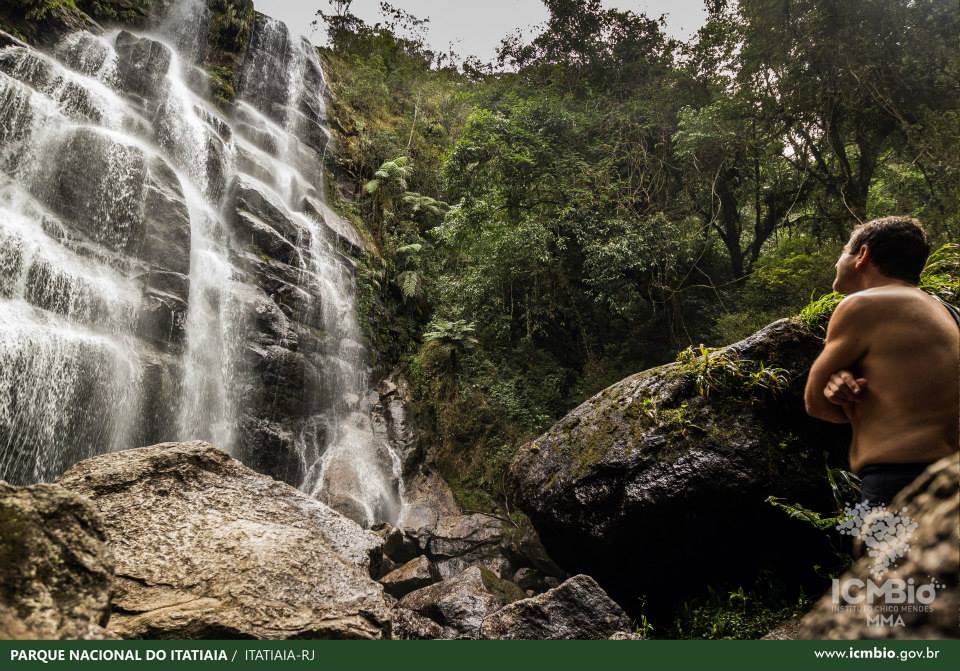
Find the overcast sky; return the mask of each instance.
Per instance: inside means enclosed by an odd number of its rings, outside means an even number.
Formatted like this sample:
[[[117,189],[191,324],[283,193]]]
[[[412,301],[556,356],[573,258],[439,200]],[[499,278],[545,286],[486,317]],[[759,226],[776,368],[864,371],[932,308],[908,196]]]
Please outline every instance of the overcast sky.
[[[519,28],[528,29],[544,22],[547,17],[547,10],[540,0],[484,0],[478,1],[408,0],[394,0],[390,3],[421,18],[430,18],[428,42],[433,51],[446,52],[452,43],[454,51],[462,56],[475,55],[485,61],[494,59],[496,48],[503,37]],[[652,18],[667,13],[667,31],[676,38],[687,39],[702,25],[705,18],[703,0],[604,0],[603,5],[645,13]],[[310,24],[317,10],[331,11],[327,0],[254,0],[256,10],[285,22],[295,31],[308,36],[316,43],[322,43],[325,38],[322,32],[311,33]],[[379,0],[354,0],[352,12],[369,23],[380,21]]]

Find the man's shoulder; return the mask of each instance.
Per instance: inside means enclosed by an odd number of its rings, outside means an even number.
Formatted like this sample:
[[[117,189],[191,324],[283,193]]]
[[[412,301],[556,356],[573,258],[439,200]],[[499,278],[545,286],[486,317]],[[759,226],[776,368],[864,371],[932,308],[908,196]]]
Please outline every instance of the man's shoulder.
[[[848,295],[839,303],[830,320],[833,326],[849,325],[861,328],[880,321],[886,321],[905,312],[909,305],[914,304],[921,299],[917,290],[912,291],[897,289],[878,288],[864,290]]]
[[[936,317],[942,308],[930,294],[916,287],[901,287],[879,287],[865,290],[846,296],[837,307],[831,320],[843,323],[855,322],[859,325],[864,326],[874,322],[890,323],[895,322],[900,318],[912,321]]]

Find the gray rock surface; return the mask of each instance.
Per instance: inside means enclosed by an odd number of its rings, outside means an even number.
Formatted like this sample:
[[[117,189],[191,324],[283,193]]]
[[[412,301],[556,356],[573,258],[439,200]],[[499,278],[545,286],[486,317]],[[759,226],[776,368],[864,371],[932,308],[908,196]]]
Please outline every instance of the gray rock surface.
[[[404,527],[427,532],[434,530],[441,519],[462,514],[448,485],[435,471],[421,469],[407,477],[405,489],[405,497],[406,507],[401,522]]]
[[[802,581],[813,564],[827,562],[832,552],[820,533],[788,518],[765,502],[768,496],[778,496],[816,510],[828,510],[833,504],[824,474],[824,454],[831,451],[837,466],[845,463],[850,430],[806,417],[802,396],[807,370],[822,347],[822,341],[806,327],[795,320],[780,320],[738,343],[711,354],[712,369],[700,358],[686,364],[669,364],[630,376],[583,403],[540,437],[520,449],[510,469],[520,505],[529,516],[550,556],[566,571],[590,574],[621,603],[634,603],[643,594],[653,606],[668,606],[694,585],[726,580],[749,581],[764,569],[790,572]],[[790,385],[778,396],[750,386],[750,374],[760,364],[785,370]],[[723,353],[746,373],[725,378],[716,358]],[[714,389],[697,390],[697,376],[713,381]]]
[[[171,64],[172,55],[168,47],[152,39],[134,35],[126,31],[121,31],[116,37],[117,69],[120,87],[127,95],[138,96],[148,101],[157,98],[166,84],[166,76]]]
[[[383,576],[379,581],[387,592],[393,596],[399,598],[410,592],[427,586],[436,582],[440,579],[439,573],[433,565],[425,556],[422,555],[411,560]]]
[[[593,579],[585,575],[577,575],[567,580],[559,586],[535,597],[516,601],[486,617],[482,622],[479,637],[486,639],[564,640],[575,639],[606,639],[616,633],[631,628],[631,621],[622,608],[611,599]]]
[[[635,641],[644,640],[643,637],[635,633],[628,631],[618,631],[610,636],[608,640],[627,641],[625,640]]]
[[[476,638],[484,618],[509,603],[525,596],[521,590],[511,583],[500,580],[488,570],[474,566],[446,580],[412,592],[403,597],[398,605],[431,619],[441,626],[450,628],[457,638]]]
[[[395,640],[430,640],[444,638],[446,633],[444,628],[428,618],[422,616],[408,609],[398,606],[391,611],[392,625],[391,638]]]
[[[64,474],[59,483],[71,491],[90,497],[102,516],[108,541],[117,558],[110,631],[125,638],[382,638],[389,634],[389,605],[381,587],[370,578],[371,561],[378,558],[382,541],[331,509],[287,485],[258,474],[208,444],[198,442],[165,444],[99,456],[79,463]]]
[[[434,529],[425,533],[423,544],[426,553],[435,563],[442,578],[448,578],[460,573],[470,566],[482,565],[498,573],[501,556],[500,546],[503,536],[503,522],[497,518],[486,514],[476,513],[465,515],[456,515],[440,517]]]
[[[27,45],[22,41],[10,34],[0,29],[0,48],[11,47],[26,47]]]
[[[113,638],[102,628],[110,614],[110,584],[113,573],[113,561],[101,521],[95,507],[86,499],[55,485],[37,485],[18,489],[0,480],[0,639],[96,639]]]
[[[831,592],[824,595],[812,611],[802,619],[796,639],[954,639],[960,637],[960,550],[960,455],[956,453],[932,465],[892,501],[888,509],[905,515],[919,525],[909,537],[907,553],[880,577],[874,577],[871,572],[872,556],[862,556],[839,580],[841,585],[850,580],[873,581],[879,585],[887,581],[912,581],[915,589],[930,583],[937,585],[932,602],[927,604],[915,599],[912,605],[896,606],[880,598],[873,609],[868,606],[836,610]],[[890,621],[871,624],[867,618],[879,614],[890,616]],[[852,587],[849,592],[863,596],[865,590]]]

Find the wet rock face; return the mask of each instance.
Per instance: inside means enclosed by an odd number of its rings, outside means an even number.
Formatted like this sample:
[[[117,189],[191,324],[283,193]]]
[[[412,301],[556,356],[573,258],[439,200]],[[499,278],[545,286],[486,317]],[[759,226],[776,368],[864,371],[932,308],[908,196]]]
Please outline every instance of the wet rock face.
[[[208,4],[111,0],[79,6],[135,24],[150,23],[149,37],[125,30],[105,32],[86,19],[42,52],[11,36],[0,35],[0,398],[0,477],[22,483],[55,479],[74,461],[105,451],[173,440],[209,440],[254,468],[318,496],[364,524],[398,520],[400,476],[388,434],[374,434],[364,335],[357,321],[354,257],[370,251],[361,236],[324,203],[325,85],[316,50],[278,22],[254,14],[250,0]],[[234,91],[212,100],[209,79],[193,61],[236,73]]]
[[[38,166],[31,185],[34,195],[54,212],[68,229],[65,237],[67,244],[80,245],[93,243],[125,257],[140,269],[145,306],[139,323],[139,334],[164,349],[176,350],[185,339],[184,326],[189,300],[190,242],[190,219],[178,178],[170,166],[160,157],[148,155],[139,147],[118,142],[108,135],[92,129],[78,128],[53,137],[44,146],[43,151],[59,156],[50,168]]]
[[[866,584],[869,579],[881,585],[886,581],[900,581],[904,585],[912,583],[917,590],[923,585],[936,584],[934,595],[929,605],[914,599],[912,607],[905,605],[890,611],[892,600],[879,599],[873,608],[861,605],[859,611],[852,607],[837,611],[832,593],[827,593],[801,622],[796,637],[802,639],[954,639],[960,632],[957,619],[960,609],[960,497],[960,456],[956,453],[932,465],[892,501],[888,509],[905,515],[918,525],[907,541],[909,546],[904,556],[879,577],[872,574],[874,558],[868,554],[860,558],[849,571],[839,578],[839,585],[845,590],[854,580]],[[864,597],[865,589],[849,586],[851,595]],[[868,622],[868,616],[890,616],[888,621]]]
[[[565,639],[607,639],[614,633],[631,629],[631,620],[619,605],[612,601],[593,579],[585,575],[579,575],[571,578],[555,588],[535,597],[516,601],[486,617],[482,623],[479,637],[486,639],[560,640]]]
[[[172,169],[159,157],[149,156],[139,147],[118,142],[106,134],[93,130],[80,128],[66,131],[50,140],[43,149],[59,155],[59,160],[47,170],[39,171],[32,183],[33,193],[78,234],[115,252],[131,255],[163,271],[173,272],[185,277],[190,267],[190,220],[178,179]]]
[[[265,186],[248,177],[238,176],[233,186],[233,199],[236,216],[234,224],[235,234],[243,244],[252,245],[268,256],[288,265],[302,267],[303,263],[299,255],[304,245],[309,243],[309,233],[295,223],[286,213],[286,209]]]
[[[166,76],[171,64],[172,54],[168,47],[152,39],[136,36],[126,31],[121,31],[116,39],[117,69],[120,84],[123,90],[132,96],[138,96],[144,100],[151,100],[157,98],[166,84]]]
[[[284,484],[258,474],[205,443],[166,444],[105,455],[76,464],[60,479],[61,486],[90,498],[101,514],[107,539],[117,558],[110,631],[124,638],[383,638],[389,634],[389,608],[382,588],[370,578],[371,563],[379,562],[382,540],[317,501]]]
[[[245,66],[241,82],[246,98],[280,124],[286,121],[286,106],[290,97],[289,88],[283,79],[275,76],[274,73],[287,71],[293,53],[289,31],[268,17],[258,14],[255,19],[251,42],[248,48]]]
[[[104,629],[110,610],[110,584],[113,573],[113,561],[101,521],[94,506],[88,501],[58,486],[44,484],[18,489],[0,480],[0,639],[102,639],[111,637]]]
[[[766,566],[793,572],[803,581],[803,568],[827,560],[830,550],[821,535],[784,517],[765,502],[767,496],[780,496],[820,511],[833,508],[824,471],[824,451],[832,451],[839,466],[845,462],[849,431],[807,418],[801,396],[808,369],[823,343],[799,323],[783,319],[725,350],[746,360],[785,369],[791,384],[779,397],[756,393],[738,382],[703,397],[695,388],[696,365],[670,364],[633,375],[585,402],[542,436],[520,449],[510,470],[523,510],[529,515],[551,557],[565,570],[593,575],[627,609],[644,595],[654,607],[674,602],[696,584],[732,579],[746,581]]]

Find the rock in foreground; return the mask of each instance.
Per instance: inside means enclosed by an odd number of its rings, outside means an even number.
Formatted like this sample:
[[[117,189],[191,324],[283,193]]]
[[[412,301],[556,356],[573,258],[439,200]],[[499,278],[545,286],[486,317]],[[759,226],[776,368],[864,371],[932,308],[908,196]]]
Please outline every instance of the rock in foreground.
[[[39,485],[18,489],[0,480],[0,639],[96,639],[111,638],[101,626],[106,623],[110,610],[110,583],[113,565],[103,528],[95,508],[90,502],[55,485]]]
[[[523,592],[513,584],[499,579],[490,571],[474,565],[461,573],[438,583],[413,591],[402,598],[399,603],[400,607],[408,609],[449,629],[453,638],[477,638],[483,618],[501,608],[506,604],[524,597]]]
[[[821,534],[787,517],[765,502],[772,494],[820,511],[833,508],[824,469],[824,452],[832,450],[839,464],[845,460],[849,430],[807,418],[801,396],[807,372],[823,343],[801,323],[783,319],[718,353],[641,372],[616,384],[583,403],[543,435],[520,449],[510,469],[522,509],[528,514],[551,557],[566,571],[590,574],[620,603],[635,604],[645,595],[649,606],[674,604],[698,584],[750,583],[763,568],[804,579],[799,569],[828,561],[831,553]],[[758,371],[782,368],[788,384],[776,395],[754,383],[771,381]],[[737,372],[729,375],[724,360]]]
[[[612,601],[593,579],[585,575],[578,575],[569,579],[557,587],[535,597],[516,601],[495,612],[484,619],[480,631],[480,638],[489,639],[559,640],[574,639],[607,639],[615,633],[631,629],[631,620],[619,605]]]
[[[123,638],[247,638],[270,639],[305,638],[385,638],[389,633],[389,608],[381,587],[369,577],[370,562],[378,560],[380,538],[296,489],[256,473],[205,442],[164,444],[104,455],[78,463],[59,480],[69,490],[92,498],[102,517],[108,541],[117,559],[110,630]]]
[[[935,595],[928,605],[914,598],[913,603],[896,606],[882,598],[875,604],[888,610],[865,611],[851,608],[836,611],[832,592],[825,595],[810,614],[803,619],[798,636],[802,639],[952,639],[960,637],[960,583],[960,468],[960,458],[956,453],[931,466],[893,500],[888,510],[901,512],[919,525],[908,539],[909,547],[904,557],[880,577],[871,576],[873,557],[864,555],[838,580],[841,587],[856,579],[865,584],[869,579],[879,584],[890,581],[912,581],[915,590],[919,591],[923,585],[936,584]],[[884,615],[890,619],[872,624],[867,620],[869,615]],[[864,590],[851,588],[851,594],[864,595]]]

